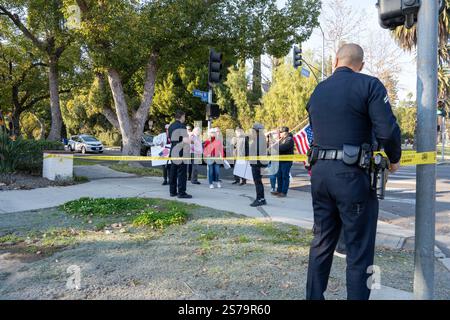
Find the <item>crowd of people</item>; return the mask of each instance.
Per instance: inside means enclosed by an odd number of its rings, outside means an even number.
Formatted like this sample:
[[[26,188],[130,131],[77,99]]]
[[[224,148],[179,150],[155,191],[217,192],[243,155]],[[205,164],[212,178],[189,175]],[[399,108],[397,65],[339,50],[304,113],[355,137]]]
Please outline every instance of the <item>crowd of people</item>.
[[[220,175],[221,165],[228,169],[232,167],[226,159],[226,150],[223,139],[223,134],[219,128],[210,128],[207,133],[207,137],[203,139],[201,128],[185,125],[186,118],[184,112],[178,111],[175,116],[175,120],[171,125],[167,124],[163,133],[154,138],[154,144],[163,147],[170,145],[170,157],[174,159],[190,159],[190,161],[176,161],[168,160],[163,167],[163,185],[170,185],[170,196],[181,198],[192,198],[187,192],[187,180],[194,185],[201,184],[198,179],[200,164],[207,164],[207,179],[210,189],[221,189],[223,185]],[[289,128],[285,127],[265,133],[263,125],[256,123],[252,129],[253,134],[246,134],[244,130],[239,127],[235,129],[234,135],[231,140],[232,154],[227,155],[236,158],[249,156],[250,150],[258,150],[258,154],[266,154],[267,150],[278,150],[279,155],[293,155],[295,147],[294,140]],[[290,184],[292,161],[274,162],[258,161],[250,161],[251,174],[256,190],[256,200],[250,205],[254,207],[262,206],[267,204],[262,177],[267,174],[270,178],[271,194],[278,197],[283,198],[287,196]],[[233,185],[246,186],[248,175],[234,175]]]

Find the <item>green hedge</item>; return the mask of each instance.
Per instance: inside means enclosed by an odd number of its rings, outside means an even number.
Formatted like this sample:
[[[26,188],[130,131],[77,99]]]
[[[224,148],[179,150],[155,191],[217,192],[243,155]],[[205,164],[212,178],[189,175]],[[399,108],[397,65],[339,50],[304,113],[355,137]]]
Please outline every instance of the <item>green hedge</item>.
[[[20,157],[16,169],[19,171],[35,174],[41,174],[43,166],[43,151],[46,150],[53,151],[64,150],[64,146],[63,143],[59,142],[43,140],[30,140],[22,140],[22,144],[21,148]]]

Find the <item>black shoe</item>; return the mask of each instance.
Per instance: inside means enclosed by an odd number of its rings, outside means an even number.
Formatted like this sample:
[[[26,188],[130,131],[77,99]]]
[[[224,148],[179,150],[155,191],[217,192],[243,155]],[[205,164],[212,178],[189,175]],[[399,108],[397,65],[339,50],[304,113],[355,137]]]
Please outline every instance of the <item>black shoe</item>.
[[[201,183],[197,181],[193,181],[195,182],[192,182],[192,184],[196,185],[200,185]]]
[[[242,182],[241,181],[240,186],[243,186],[247,184],[246,182]]]
[[[239,184],[239,181],[234,181],[232,184],[234,185]]]
[[[192,197],[193,196],[186,193],[182,193],[184,194],[180,194],[179,193],[178,198],[183,199],[191,199]]]
[[[281,198],[285,198],[288,196],[284,193],[279,193],[278,192],[277,197]]]
[[[256,200],[249,206],[254,207],[259,207],[264,205],[268,205],[267,204],[266,200],[257,200],[259,199]]]
[[[168,185],[168,182],[166,181],[165,180],[162,184],[163,186]]]
[[[170,197],[176,197],[179,195],[177,193],[173,194],[172,192],[170,195]]]

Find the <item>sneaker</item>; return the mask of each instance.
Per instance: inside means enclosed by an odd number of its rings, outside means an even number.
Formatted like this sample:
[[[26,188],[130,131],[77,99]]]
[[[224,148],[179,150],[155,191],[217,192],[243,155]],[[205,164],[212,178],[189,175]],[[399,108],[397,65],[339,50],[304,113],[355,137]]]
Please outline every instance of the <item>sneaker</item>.
[[[272,194],[276,192],[276,189],[275,188],[271,188],[271,192]]]
[[[222,188],[222,186],[220,182],[217,183],[217,188],[220,188],[218,189]]]
[[[267,204],[265,199],[259,200],[258,199],[256,200],[249,206],[254,207],[259,207]]]
[[[179,193],[178,198],[183,199],[191,199],[192,197],[193,196],[186,193],[182,193],[184,194],[180,194]]]
[[[210,187],[208,188],[213,189],[215,188],[214,184],[210,184]]]

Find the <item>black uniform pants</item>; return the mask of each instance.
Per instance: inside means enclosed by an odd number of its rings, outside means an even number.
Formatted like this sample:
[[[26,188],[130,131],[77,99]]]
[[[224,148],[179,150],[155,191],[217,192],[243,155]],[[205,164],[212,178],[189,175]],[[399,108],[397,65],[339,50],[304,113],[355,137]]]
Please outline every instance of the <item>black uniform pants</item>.
[[[173,195],[179,193],[177,194],[182,194],[186,193],[187,175],[187,165],[183,163],[184,164],[176,164],[172,163],[170,166],[170,193]]]
[[[170,170],[171,164],[167,164],[163,166],[163,176],[164,182],[167,182],[169,178],[170,181]]]
[[[342,229],[343,229],[347,256],[346,280],[347,284],[347,299],[352,300],[368,300],[370,295],[370,289],[368,285],[368,280],[371,275],[367,269],[373,265],[374,255],[376,230],[378,215],[378,201],[375,192],[370,190],[370,179],[368,174],[358,167],[345,165],[342,161],[320,160],[313,166],[311,179],[314,214],[314,238],[311,245],[309,260],[307,287],[307,299],[314,300],[322,300],[327,287],[334,252]]]
[[[265,199],[264,190],[264,186],[262,180],[261,167],[257,166],[252,166],[252,173],[255,186],[256,190],[256,199],[258,200]]]

